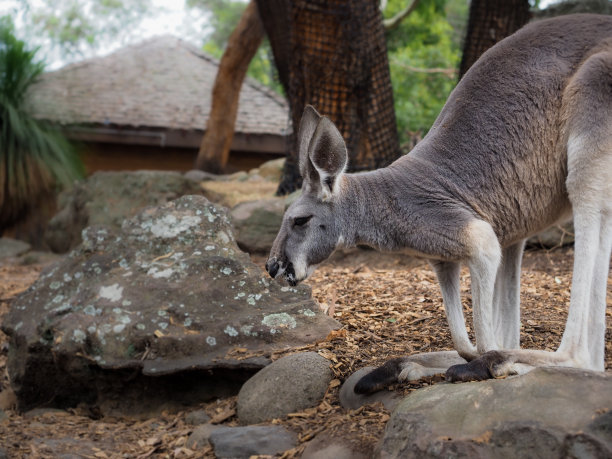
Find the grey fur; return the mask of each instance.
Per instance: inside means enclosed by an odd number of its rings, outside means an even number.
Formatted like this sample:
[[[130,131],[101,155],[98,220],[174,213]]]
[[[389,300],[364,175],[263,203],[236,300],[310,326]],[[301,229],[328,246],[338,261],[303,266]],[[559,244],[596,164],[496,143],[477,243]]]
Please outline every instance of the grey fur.
[[[307,106],[300,128],[300,169],[304,177],[303,195],[287,211],[267,264],[276,277],[284,273],[291,283],[300,282],[339,245],[366,244],[383,251],[400,251],[431,259],[441,284],[455,345],[461,356],[470,360],[490,350],[518,348],[518,277],[524,239],[572,215],[573,207],[577,236],[577,245],[593,256],[577,257],[575,269],[595,270],[588,280],[599,294],[573,289],[573,320],[597,324],[597,337],[588,339],[590,351],[578,350],[581,335],[590,331],[568,324],[560,350],[557,354],[519,351],[504,354],[512,364],[556,364],[604,370],[601,326],[605,330],[605,291],[612,240],[609,227],[612,221],[612,18],[606,16],[574,15],[532,23],[487,51],[458,84],[427,136],[411,152],[384,169],[358,174],[344,174],[346,149],[338,131],[329,120]],[[472,277],[477,347],[469,344],[458,298],[458,263],[468,264]],[[603,280],[603,309],[593,303],[601,302]],[[589,234],[589,227],[597,226],[597,233]],[[602,217],[593,221],[594,213]]]

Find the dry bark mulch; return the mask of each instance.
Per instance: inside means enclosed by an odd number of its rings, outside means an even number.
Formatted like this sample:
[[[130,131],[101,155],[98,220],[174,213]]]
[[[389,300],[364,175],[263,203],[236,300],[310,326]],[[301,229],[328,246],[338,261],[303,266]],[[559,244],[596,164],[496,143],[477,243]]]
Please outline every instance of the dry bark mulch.
[[[322,431],[334,438],[344,438],[357,449],[367,454],[372,452],[391,414],[380,405],[369,405],[353,411],[346,411],[339,406],[338,395],[340,384],[353,372],[366,365],[378,365],[390,358],[420,352],[451,349],[451,339],[444,317],[444,310],[434,274],[426,264],[417,264],[398,256],[385,256],[372,252],[348,253],[320,268],[308,282],[323,309],[342,324],[342,328],[316,344],[273,355],[273,360],[291,352],[313,350],[329,359],[335,375],[322,402],[318,406],[272,421],[298,433],[300,446],[283,454],[285,458],[299,457],[307,442]],[[145,420],[135,419],[128,413],[120,417],[99,417],[88,407],[79,407],[67,411],[41,410],[20,414],[11,409],[12,402],[6,374],[6,338],[0,331],[0,406],[8,416],[0,422],[0,445],[10,457],[55,457],[64,454],[95,458],[198,457],[214,457],[210,448],[193,451],[185,444],[194,427],[184,422],[187,412],[203,409],[213,418],[213,422],[229,426],[238,424],[235,414],[236,396],[174,412],[163,412],[158,416]],[[574,250],[570,249],[527,252],[524,257],[522,280],[522,317],[521,338],[523,347],[552,350],[559,344],[566,320]],[[8,311],[10,299],[33,282],[40,272],[41,265],[22,266],[0,265],[0,318]],[[606,369],[612,369],[612,275],[608,275]],[[463,302],[467,320],[471,322],[471,305],[468,273],[464,270],[462,274]],[[389,389],[406,393],[440,381],[438,376]]]

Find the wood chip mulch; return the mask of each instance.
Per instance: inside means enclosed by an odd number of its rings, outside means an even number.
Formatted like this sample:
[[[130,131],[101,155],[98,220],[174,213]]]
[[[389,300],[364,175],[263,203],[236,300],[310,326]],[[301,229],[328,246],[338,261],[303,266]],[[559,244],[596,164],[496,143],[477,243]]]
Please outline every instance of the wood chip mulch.
[[[300,444],[295,449],[285,452],[283,458],[299,457],[310,439],[321,433],[332,438],[343,438],[357,450],[371,455],[391,414],[380,404],[368,405],[357,410],[347,411],[339,407],[338,394],[342,382],[352,373],[363,366],[378,365],[391,358],[413,353],[452,349],[451,341],[435,276],[426,264],[413,265],[398,257],[381,256],[373,253],[354,257],[349,254],[320,268],[308,282],[323,310],[342,324],[342,328],[319,343],[275,354],[271,358],[276,359],[293,352],[315,351],[329,360],[335,376],[323,400],[318,406],[272,421],[298,433]],[[196,450],[187,448],[187,437],[196,428],[184,422],[185,414],[203,408],[217,424],[239,425],[236,415],[236,396],[174,412],[163,412],[157,417],[145,420],[132,419],[129,415],[113,418],[92,419],[90,410],[80,407],[67,411],[43,411],[23,414],[11,410],[11,401],[6,374],[6,338],[0,331],[0,409],[6,410],[7,418],[0,421],[0,449],[4,448],[9,457],[53,457],[63,454],[76,454],[81,457],[102,458],[128,457],[133,458],[160,457],[176,458],[191,457],[215,457],[210,447]],[[560,341],[566,321],[573,256],[570,248],[548,252],[538,251],[525,253],[522,277],[522,320],[521,334],[522,346],[528,348],[554,350]],[[10,299],[36,279],[41,266],[0,265],[0,319],[8,310]],[[606,347],[606,369],[612,370],[612,273],[608,279]],[[462,272],[462,297],[467,320],[471,324],[471,304],[468,273]],[[406,393],[441,381],[438,376],[389,389]],[[242,357],[248,357],[241,348]]]

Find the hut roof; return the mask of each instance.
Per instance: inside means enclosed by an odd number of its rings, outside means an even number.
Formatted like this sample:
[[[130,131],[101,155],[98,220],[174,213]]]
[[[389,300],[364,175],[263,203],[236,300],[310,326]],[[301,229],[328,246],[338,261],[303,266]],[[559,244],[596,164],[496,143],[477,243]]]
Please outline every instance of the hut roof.
[[[164,128],[176,130],[204,130],[211,106],[212,90],[219,62],[187,42],[171,36],[161,36],[128,46],[104,57],[88,59],[45,74],[32,86],[28,94],[27,110],[36,118],[49,120],[64,125],[98,125],[143,128]],[[235,129],[236,133],[251,134],[268,134],[284,136],[288,127],[288,107],[284,98],[247,77],[241,89],[238,113]]]

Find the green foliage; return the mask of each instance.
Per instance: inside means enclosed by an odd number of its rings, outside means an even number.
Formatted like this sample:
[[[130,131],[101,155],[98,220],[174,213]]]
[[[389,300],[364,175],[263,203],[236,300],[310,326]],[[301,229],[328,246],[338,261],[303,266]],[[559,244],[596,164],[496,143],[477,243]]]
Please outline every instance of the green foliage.
[[[387,42],[399,135],[402,142],[406,142],[414,134],[421,135],[429,129],[456,83],[456,72],[461,56],[461,43],[468,12],[468,0],[420,0],[416,9],[399,26],[387,32]],[[205,39],[204,50],[217,58],[221,57],[229,37],[239,20],[246,3],[239,0],[188,0],[188,5],[209,12],[211,19],[211,30]],[[283,90],[276,78],[271,49],[267,41],[259,49],[249,68],[248,75],[279,92]],[[412,0],[389,0],[384,13],[385,18],[390,18],[408,6]]]
[[[81,54],[86,48],[94,48],[103,43],[119,38],[125,38],[133,26],[141,21],[149,13],[149,3],[145,0],[40,0],[36,1],[28,0],[21,0],[29,12],[27,19],[32,33],[49,37],[54,46],[59,47],[60,54],[66,57]]]
[[[247,5],[244,1],[230,0],[187,0],[187,6],[200,9],[210,13],[210,20],[209,24],[211,29],[206,38],[207,44],[221,50],[224,49],[229,37],[238,23],[243,12]]]
[[[36,50],[28,50],[24,42],[18,40],[14,37],[12,23],[8,17],[0,18],[0,231],[23,218],[29,208],[33,207],[40,198],[51,192],[56,185],[66,185],[82,175],[82,166],[75,152],[64,137],[30,117],[22,108],[28,88],[43,71],[43,63],[35,61]]]
[[[204,51],[220,60],[229,38],[238,23],[243,12],[247,5],[244,1],[236,0],[187,0],[188,6],[201,9],[210,13],[210,18],[211,31],[205,36]],[[273,61],[273,56],[269,41],[265,39],[252,60],[247,71],[247,75],[279,93],[283,92],[282,87],[276,76],[276,71]]]
[[[387,32],[387,42],[399,137],[402,143],[407,141],[414,135],[421,135],[429,129],[456,83],[456,70],[461,58],[460,42],[456,28],[464,26],[467,16],[467,2],[463,0],[421,0],[415,10],[397,27]],[[384,12],[385,18],[391,17],[406,7],[410,0],[390,0]],[[457,25],[454,29],[449,20],[451,16]]]

